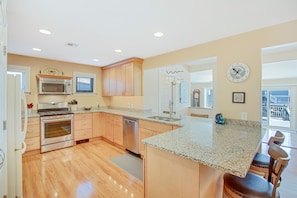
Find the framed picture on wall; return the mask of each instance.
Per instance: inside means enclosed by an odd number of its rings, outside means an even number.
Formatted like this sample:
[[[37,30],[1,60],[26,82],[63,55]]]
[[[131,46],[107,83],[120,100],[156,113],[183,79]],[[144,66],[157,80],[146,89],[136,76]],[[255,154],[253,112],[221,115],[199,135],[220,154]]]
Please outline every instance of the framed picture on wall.
[[[245,103],[245,92],[232,92],[232,102],[235,103]]]

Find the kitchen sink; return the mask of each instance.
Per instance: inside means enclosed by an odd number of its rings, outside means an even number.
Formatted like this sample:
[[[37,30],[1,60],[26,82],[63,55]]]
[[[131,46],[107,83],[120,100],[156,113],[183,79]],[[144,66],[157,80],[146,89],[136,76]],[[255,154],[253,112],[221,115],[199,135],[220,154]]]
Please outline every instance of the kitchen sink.
[[[164,121],[175,122],[173,121],[178,121],[182,120],[178,118],[173,118],[161,116],[150,116],[152,117],[148,117],[148,118],[156,120]]]

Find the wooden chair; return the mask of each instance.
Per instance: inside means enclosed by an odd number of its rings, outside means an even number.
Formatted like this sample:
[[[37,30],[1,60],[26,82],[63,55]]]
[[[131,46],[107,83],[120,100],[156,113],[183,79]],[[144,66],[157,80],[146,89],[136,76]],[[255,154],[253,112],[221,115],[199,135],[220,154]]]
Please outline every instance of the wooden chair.
[[[269,172],[270,156],[264,154],[258,153],[257,152],[252,162],[250,167],[249,172],[262,176],[267,179],[268,179]],[[268,144],[269,145],[273,143],[280,145],[284,142],[285,137],[283,133],[279,131],[278,130],[275,134],[275,136],[270,137]]]
[[[233,198],[266,198],[270,197],[275,198],[279,198],[280,196],[279,192],[277,189],[280,185],[281,179],[281,175],[284,170],[288,164],[289,160],[288,154],[278,145],[271,143],[268,152],[271,157],[270,159],[269,172],[268,180],[262,177],[252,173],[248,172],[245,178],[241,178],[227,173],[224,176],[224,197]]]

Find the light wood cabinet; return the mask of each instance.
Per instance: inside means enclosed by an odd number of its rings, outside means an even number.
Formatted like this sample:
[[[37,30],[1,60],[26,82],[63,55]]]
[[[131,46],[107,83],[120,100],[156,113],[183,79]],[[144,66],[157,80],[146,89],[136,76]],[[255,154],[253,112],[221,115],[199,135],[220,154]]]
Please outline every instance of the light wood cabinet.
[[[93,139],[95,137],[99,137],[104,135],[104,116],[102,112],[95,112],[97,113],[93,113],[92,117],[93,115],[92,121],[93,119],[92,126],[92,135]]]
[[[112,142],[116,143],[117,144],[123,146],[123,117],[119,115],[110,114],[108,113],[104,113],[105,121],[105,128],[104,137]]]
[[[137,96],[142,95],[142,65],[143,59],[133,58],[132,59],[128,59],[102,68],[102,96]]]
[[[152,130],[151,130],[143,128],[139,128],[139,153],[142,155],[144,155],[144,147],[145,145],[140,141],[143,139],[154,136],[160,133],[157,132]]]
[[[25,138],[25,142],[27,146],[26,151],[26,152],[40,149],[40,134],[41,136],[40,127],[40,118],[38,117],[31,117],[33,118],[28,118],[27,133]]]
[[[144,144],[140,141],[143,139],[165,132],[172,130],[172,129],[177,127],[178,128],[177,126],[173,126],[173,125],[156,122],[144,120],[139,120],[139,130],[138,128],[139,134],[139,151],[142,156],[144,155]]]
[[[142,95],[142,63],[136,62],[130,62],[132,63],[128,63],[123,66],[125,69],[125,90],[124,95],[127,96],[138,96]]]
[[[109,74],[110,70],[106,69],[104,70],[102,70],[102,95],[105,96],[109,96],[109,91],[110,87],[109,89],[110,84],[109,79]]]
[[[115,94],[116,96],[120,96],[124,95],[125,91],[125,85],[124,87],[125,79],[125,72],[124,67],[120,66],[114,68],[115,70],[115,82],[116,80],[115,87]]]
[[[74,114],[74,139],[75,141],[92,138],[93,131],[92,126],[92,122],[93,118],[92,113],[84,113],[80,114]]]

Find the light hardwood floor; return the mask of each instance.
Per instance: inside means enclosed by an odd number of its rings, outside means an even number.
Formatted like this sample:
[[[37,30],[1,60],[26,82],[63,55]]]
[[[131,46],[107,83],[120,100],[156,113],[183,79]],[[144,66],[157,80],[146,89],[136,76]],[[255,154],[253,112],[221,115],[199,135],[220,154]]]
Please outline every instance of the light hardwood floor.
[[[102,140],[97,140],[92,142],[80,144],[73,147],[58,150],[36,155],[23,157],[23,190],[24,198],[57,198],[102,198],[106,197],[111,198],[121,198],[128,197],[143,198],[143,183],[128,174],[109,162],[109,158],[125,153],[125,152],[109,144]],[[297,149],[285,148],[291,157],[289,164],[282,176],[282,183],[279,189],[282,198],[290,198],[297,197]],[[263,154],[267,148],[265,143],[262,143]]]
[[[95,141],[81,144],[71,147],[36,155],[23,157],[23,192],[24,198],[49,198],[53,197],[66,198],[84,198],[97,197],[120,198],[128,197],[143,198],[143,183],[128,174],[109,162],[109,158],[125,153],[125,152],[109,144],[102,140],[97,140]]]

